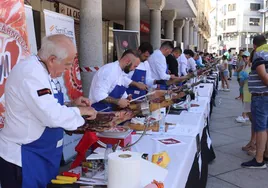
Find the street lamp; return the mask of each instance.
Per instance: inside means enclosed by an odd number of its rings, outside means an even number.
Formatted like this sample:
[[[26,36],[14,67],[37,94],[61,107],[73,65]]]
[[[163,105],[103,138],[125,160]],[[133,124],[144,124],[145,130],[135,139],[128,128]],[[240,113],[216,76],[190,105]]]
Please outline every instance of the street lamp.
[[[266,37],[266,13],[268,12],[268,8],[263,8],[265,9],[260,9],[257,11],[264,15],[264,34]]]

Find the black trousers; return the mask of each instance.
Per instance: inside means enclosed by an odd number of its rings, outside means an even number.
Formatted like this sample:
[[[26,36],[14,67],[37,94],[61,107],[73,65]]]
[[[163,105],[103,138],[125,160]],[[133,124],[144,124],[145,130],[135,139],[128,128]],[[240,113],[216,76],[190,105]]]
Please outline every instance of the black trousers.
[[[22,186],[22,168],[12,163],[10,163],[6,161],[2,158],[0,156],[0,183],[2,188],[21,188]]]

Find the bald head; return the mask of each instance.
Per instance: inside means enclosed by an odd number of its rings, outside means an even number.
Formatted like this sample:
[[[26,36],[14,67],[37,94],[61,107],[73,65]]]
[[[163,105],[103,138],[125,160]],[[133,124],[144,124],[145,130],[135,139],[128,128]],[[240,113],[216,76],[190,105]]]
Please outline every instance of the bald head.
[[[66,69],[70,69],[77,52],[74,44],[72,40],[68,37],[62,34],[55,34],[57,35],[52,35],[44,37],[42,40],[42,42],[40,50],[38,51],[38,55],[40,58],[47,66],[51,75],[54,77],[62,76],[61,75]]]

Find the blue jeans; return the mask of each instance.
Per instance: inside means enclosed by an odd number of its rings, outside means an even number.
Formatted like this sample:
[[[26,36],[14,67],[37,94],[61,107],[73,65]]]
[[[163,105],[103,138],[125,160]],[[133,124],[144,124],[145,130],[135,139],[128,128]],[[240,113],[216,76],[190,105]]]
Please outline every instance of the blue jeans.
[[[255,132],[259,132],[268,130],[268,96],[252,96],[251,109],[253,123]]]
[[[227,71],[229,70],[225,70],[224,72],[223,70],[223,75],[224,77],[228,77],[229,72]]]

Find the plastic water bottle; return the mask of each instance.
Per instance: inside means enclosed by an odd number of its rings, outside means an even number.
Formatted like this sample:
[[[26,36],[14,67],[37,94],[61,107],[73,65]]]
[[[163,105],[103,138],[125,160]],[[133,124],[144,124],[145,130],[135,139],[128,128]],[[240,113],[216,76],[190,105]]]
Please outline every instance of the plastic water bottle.
[[[111,144],[107,144],[107,145],[104,156],[104,171],[105,169],[104,178],[107,182],[108,180],[108,155],[113,152],[112,147],[112,145]]]
[[[198,102],[198,89],[199,88],[195,87],[195,101]]]
[[[165,130],[165,117],[164,112],[161,112],[161,119],[159,123],[159,133],[164,134]]]

